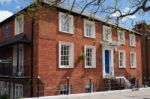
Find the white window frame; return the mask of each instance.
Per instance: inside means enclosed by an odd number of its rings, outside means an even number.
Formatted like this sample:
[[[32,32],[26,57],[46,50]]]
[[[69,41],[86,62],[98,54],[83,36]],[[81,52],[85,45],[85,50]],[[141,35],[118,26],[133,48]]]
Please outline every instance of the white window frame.
[[[23,85],[21,84],[15,84],[15,99],[17,99],[23,97]],[[22,94],[18,96],[16,95],[17,91],[16,87],[19,87],[19,92],[18,90],[19,94]],[[22,88],[20,91],[21,86]]]
[[[61,41],[59,41],[59,68],[73,68],[74,66],[74,44],[69,42]],[[61,65],[61,45],[65,45],[70,46],[70,52],[69,65]]]
[[[67,95],[67,89],[68,91],[67,87],[68,85],[66,84],[62,84],[60,85],[59,86],[59,94],[64,95],[66,94],[64,93],[65,94],[61,94],[61,91],[64,91],[65,93],[65,90]],[[71,94],[72,88],[72,86],[70,84],[69,87],[69,94]]]
[[[119,50],[119,56],[118,54],[119,58],[119,68],[126,68],[126,52],[123,50]],[[120,66],[120,53],[123,53],[123,66]]]
[[[85,84],[85,93],[88,93],[95,91],[94,90],[94,84],[92,83],[90,84],[92,85],[88,84]],[[90,89],[90,86],[91,86],[91,89],[89,92],[87,91],[86,90],[86,89]]]
[[[126,39],[125,38],[125,31],[118,30],[118,40],[120,44],[125,44]],[[123,41],[122,43],[120,40],[121,39],[122,39],[121,37],[120,37],[122,33],[123,36]]]
[[[136,68],[137,66],[137,61],[136,52],[130,52],[130,64],[131,68]],[[132,66],[132,63],[131,54],[134,54],[134,58],[135,57],[133,61],[134,62]]]
[[[24,32],[24,15],[23,14],[18,16],[15,18],[15,26],[14,24],[15,28],[14,31],[15,29],[14,35],[16,35],[20,34]],[[22,21],[22,26],[20,30],[18,23],[19,25],[18,20],[19,19],[23,20]]]
[[[0,81],[0,94],[3,95],[5,94],[5,82],[4,81]]]
[[[110,27],[103,25],[103,39],[104,41],[108,41],[108,42],[112,41],[112,32],[111,27]],[[110,39],[106,39],[105,37],[105,34],[106,30],[110,32],[110,35],[107,37]]]
[[[59,31],[65,33],[70,34],[74,34],[74,19],[73,15],[70,15],[66,13],[60,12],[59,13]],[[72,25],[68,28],[70,28],[70,31],[66,31],[62,30],[61,26],[62,28],[61,20],[63,19],[61,18],[64,14],[66,17],[66,15],[71,18],[71,22],[70,25]]]
[[[91,45],[85,45],[84,48],[85,62],[84,61],[85,67],[86,68],[96,68],[96,47]],[[92,50],[92,65],[91,66],[87,66],[86,63],[87,59],[86,61],[86,50],[87,48],[91,48]]]
[[[84,36],[87,37],[91,38],[95,38],[95,22],[84,19]],[[86,30],[86,24],[92,25],[91,26],[91,36],[87,35],[87,30],[86,32],[87,28]]]
[[[136,45],[136,38],[135,34],[129,34],[130,44],[130,46],[135,47]],[[132,36],[134,36],[134,41],[132,37]],[[133,41],[133,42],[132,43],[132,41]]]
[[[24,46],[21,44],[18,45],[19,49],[19,62],[18,73],[17,70],[17,45],[13,46],[13,74],[18,76],[22,76],[24,73]]]

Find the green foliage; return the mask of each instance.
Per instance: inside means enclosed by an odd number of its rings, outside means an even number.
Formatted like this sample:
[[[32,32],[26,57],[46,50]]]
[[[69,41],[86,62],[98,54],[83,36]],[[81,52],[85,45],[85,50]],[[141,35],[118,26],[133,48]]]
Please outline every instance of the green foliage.
[[[79,56],[79,60],[84,60],[85,58],[85,57],[84,53],[80,53]]]

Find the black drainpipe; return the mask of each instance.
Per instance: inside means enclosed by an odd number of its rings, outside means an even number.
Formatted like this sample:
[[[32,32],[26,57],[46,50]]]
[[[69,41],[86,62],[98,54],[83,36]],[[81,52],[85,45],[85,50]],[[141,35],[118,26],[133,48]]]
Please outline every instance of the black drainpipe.
[[[34,63],[33,65],[34,58],[33,60],[34,56],[33,54],[34,50],[34,43],[33,45],[34,41],[34,17],[32,17],[31,22],[31,60],[30,73],[31,78],[30,82],[31,80],[30,84],[30,88],[31,88],[30,92],[30,96],[33,97],[33,67]]]

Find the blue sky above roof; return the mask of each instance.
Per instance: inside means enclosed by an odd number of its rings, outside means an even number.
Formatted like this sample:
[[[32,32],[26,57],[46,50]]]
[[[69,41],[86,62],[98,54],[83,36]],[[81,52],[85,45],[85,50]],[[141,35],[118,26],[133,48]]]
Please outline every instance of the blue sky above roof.
[[[1,17],[0,18],[0,22],[10,16],[22,9],[29,5],[31,2],[31,0],[0,0],[0,13]],[[129,18],[130,18],[135,21],[134,22],[133,24],[135,24],[135,23],[144,19],[145,19],[147,23],[150,23],[149,15],[150,15],[149,13],[144,13],[146,14],[136,14],[132,16],[129,16]],[[130,6],[128,2],[127,1],[129,0],[118,0],[119,4],[118,5],[119,9],[120,7],[122,11],[126,11],[126,10],[130,9]],[[132,23],[131,25],[132,21],[127,18],[122,19],[120,22],[122,23],[120,24],[126,27],[131,27]],[[78,0],[77,3],[78,1],[78,5],[75,6],[79,6],[80,4],[80,7],[84,6],[84,1],[86,0]],[[106,0],[109,2],[106,2],[106,5],[112,5],[114,4],[114,0]],[[70,3],[72,1],[70,0],[66,0],[66,3]],[[105,15],[101,13],[97,14],[100,15],[102,17]],[[116,12],[113,16],[115,16],[113,17],[117,16],[117,14]],[[92,11],[94,9],[93,7]]]

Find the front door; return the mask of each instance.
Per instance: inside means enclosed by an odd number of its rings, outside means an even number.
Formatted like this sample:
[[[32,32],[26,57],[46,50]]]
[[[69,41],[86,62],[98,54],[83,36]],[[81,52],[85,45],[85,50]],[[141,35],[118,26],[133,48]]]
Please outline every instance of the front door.
[[[105,50],[105,73],[108,74],[110,73],[110,51],[109,50]]]

